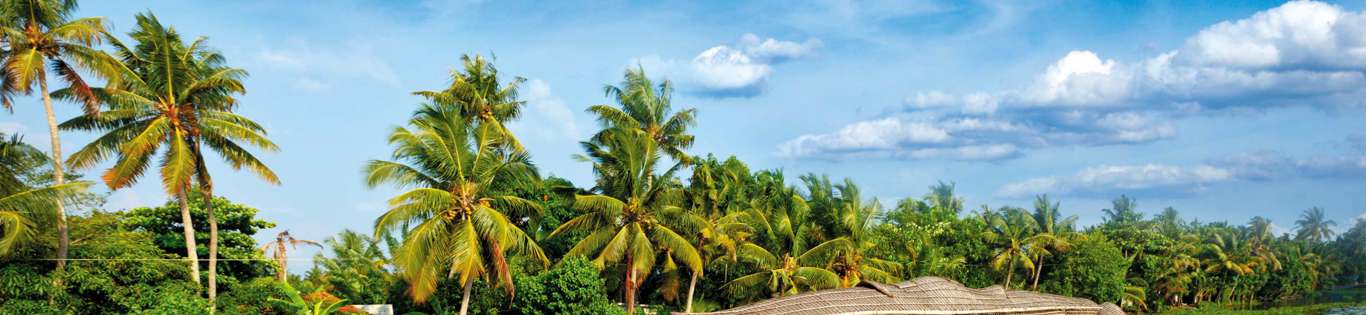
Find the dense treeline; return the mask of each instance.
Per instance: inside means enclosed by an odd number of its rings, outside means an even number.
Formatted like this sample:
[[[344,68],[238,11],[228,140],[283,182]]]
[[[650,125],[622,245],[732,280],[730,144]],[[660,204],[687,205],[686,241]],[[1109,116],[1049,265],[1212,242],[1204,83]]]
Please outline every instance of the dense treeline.
[[[1272,221],[1259,216],[1242,225],[1184,219],[1171,207],[1145,216],[1134,199],[1120,195],[1096,226],[1079,226],[1073,213],[1095,209],[1071,209],[1045,195],[1029,205],[970,208],[949,183],[934,185],[922,196],[889,203],[862,194],[855,181],[811,173],[789,178],[781,169],[755,170],[738,159],[690,153],[697,111],[673,108],[671,83],[653,81],[640,69],[627,70],[622,82],[603,89],[613,104],[589,106],[601,129],[581,142],[584,152],[574,157],[593,169],[592,184],[543,176],[507,124],[519,117],[524,104],[516,92],[523,79],[502,77],[489,59],[467,56],[447,87],[413,93],[421,98],[410,119],[390,132],[391,158],[364,162],[362,183],[399,189],[370,231],[344,231],[324,241],[297,239],[283,231],[267,244],[256,244],[251,236],[276,224],[254,218],[258,210],[215,195],[205,159],[212,154],[273,184],[280,180],[247,150],[276,151],[262,126],[236,113],[246,71],[231,67],[201,39],[189,42],[149,13],[138,16],[128,44],[106,32],[99,18],[71,19],[75,1],[0,0],[4,42],[4,103],[38,85],[51,122],[54,149],[59,129],[100,133],[96,140],[64,159],[60,152],[42,152],[9,135],[0,145],[0,313],[240,313],[244,314],[354,312],[347,304],[393,304],[400,312],[552,314],[635,313],[640,303],[654,310],[707,311],[816,290],[854,286],[863,281],[895,282],[921,276],[941,276],[975,287],[995,285],[1114,302],[1128,310],[1144,312],[1203,305],[1233,307],[1287,302],[1338,286],[1359,284],[1366,269],[1366,221],[1357,220],[1339,236],[1321,208],[1306,209],[1291,234],[1274,235]],[[82,170],[113,160],[98,180],[113,190],[135,185],[153,164],[170,199],[165,205],[107,212],[100,196],[86,192],[91,183],[63,168]],[[323,247],[306,275],[288,275],[289,253],[301,246]],[[86,105],[84,114],[56,124],[50,98]],[[67,86],[48,93],[48,72]],[[104,88],[86,85],[83,73],[106,81]],[[113,47],[108,53],[94,48],[104,42]],[[66,209],[88,209],[68,217]]]

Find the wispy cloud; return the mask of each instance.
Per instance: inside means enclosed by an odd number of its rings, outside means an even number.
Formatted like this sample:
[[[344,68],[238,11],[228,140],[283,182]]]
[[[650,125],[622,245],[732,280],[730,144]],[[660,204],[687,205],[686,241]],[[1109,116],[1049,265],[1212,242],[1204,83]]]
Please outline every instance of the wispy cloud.
[[[521,117],[508,125],[516,134],[529,134],[538,139],[558,141],[575,141],[580,140],[579,131],[572,112],[564,101],[553,93],[548,83],[538,79],[531,79],[523,88],[521,95],[527,104]]]
[[[1047,193],[1093,197],[1113,196],[1121,193],[1177,196],[1197,193],[1212,185],[1240,181],[1277,181],[1297,179],[1325,180],[1366,178],[1366,154],[1347,152],[1337,152],[1301,157],[1297,157],[1277,151],[1264,150],[1209,159],[1204,163],[1188,166],[1160,164],[1132,165],[1105,165],[1089,167],[1071,175],[1038,177],[1007,184],[998,189],[997,196],[1015,198]]]
[[[348,79],[364,79],[377,81],[394,87],[401,86],[400,78],[388,63],[380,56],[371,45],[354,40],[341,46],[315,45],[300,43],[285,47],[265,48],[257,54],[257,61],[270,70],[290,72],[300,75],[293,83],[296,87],[308,90],[315,90],[331,86],[327,81],[343,78]]]

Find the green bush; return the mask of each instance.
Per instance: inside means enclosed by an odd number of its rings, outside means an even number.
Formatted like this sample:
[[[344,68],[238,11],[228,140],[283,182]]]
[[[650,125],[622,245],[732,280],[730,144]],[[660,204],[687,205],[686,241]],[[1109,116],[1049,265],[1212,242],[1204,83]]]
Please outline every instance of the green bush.
[[[1062,254],[1062,263],[1057,265],[1049,265],[1054,268],[1046,279],[1040,283],[1041,289],[1050,293],[1088,298],[1098,302],[1116,302],[1120,300],[1126,283],[1125,277],[1128,265],[1121,251],[1100,233],[1084,234],[1072,241],[1072,249]]]
[[[285,297],[285,292],[273,278],[262,277],[245,282],[222,294],[218,298],[218,307],[222,314],[285,314],[288,313],[269,301],[270,297],[281,298]]]

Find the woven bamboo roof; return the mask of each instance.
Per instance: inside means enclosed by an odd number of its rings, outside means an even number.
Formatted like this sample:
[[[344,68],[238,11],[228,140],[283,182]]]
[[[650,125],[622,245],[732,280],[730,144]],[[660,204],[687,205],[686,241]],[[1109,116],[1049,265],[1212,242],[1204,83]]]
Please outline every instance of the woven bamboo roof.
[[[945,315],[968,314],[1001,314],[1024,315],[1045,314],[1068,315],[1123,315],[1122,311],[1110,304],[1099,305],[1090,300],[1026,291],[1010,291],[997,286],[978,289],[968,288],[957,282],[937,277],[922,277],[892,285],[865,281],[852,288],[824,290],[762,301],[723,311],[702,314],[859,314],[924,314]]]

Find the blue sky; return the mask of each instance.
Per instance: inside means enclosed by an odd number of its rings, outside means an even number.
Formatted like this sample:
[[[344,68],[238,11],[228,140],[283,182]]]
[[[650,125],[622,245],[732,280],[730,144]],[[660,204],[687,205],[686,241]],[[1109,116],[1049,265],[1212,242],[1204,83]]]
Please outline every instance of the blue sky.
[[[1188,217],[1243,223],[1256,214],[1268,217],[1284,232],[1306,207],[1321,206],[1343,229],[1366,208],[1366,15],[1361,2],[1065,2],[1061,1],[979,2],[895,1],[839,2],[572,2],[390,1],[85,1],[79,15],[105,17],[118,34],[130,30],[134,13],[150,11],[185,35],[204,36],[234,64],[251,72],[241,112],[265,124],[283,151],[263,157],[280,175],[283,186],[267,186],[248,174],[232,174],[224,165],[213,165],[221,195],[251,205],[299,237],[320,240],[344,228],[367,231],[393,189],[366,190],[359,177],[363,161],[387,157],[386,130],[401,123],[420,100],[408,92],[441,88],[463,52],[493,55],[501,72],[528,78],[521,95],[529,102],[523,119],[512,126],[543,171],[589,185],[590,167],[569,158],[596,125],[584,108],[608,102],[600,87],[619,81],[625,68],[638,65],[679,85],[674,106],[699,108],[695,154],[737,155],[754,168],[783,168],[790,176],[812,172],[851,177],[887,205],[905,196],[922,196],[936,181],[953,181],[971,206],[1027,205],[1032,195],[1045,192],[1062,199],[1062,208],[1088,224],[1100,221],[1100,210],[1122,192],[1137,196],[1141,210],[1151,213],[1171,205]],[[34,145],[47,149],[40,102],[32,97],[20,99],[13,114],[0,116],[0,130],[23,133]],[[111,194],[108,209],[160,204],[166,198],[153,180]],[[90,134],[64,133],[66,152],[90,141]],[[77,106],[62,104],[58,119],[73,117]]]

